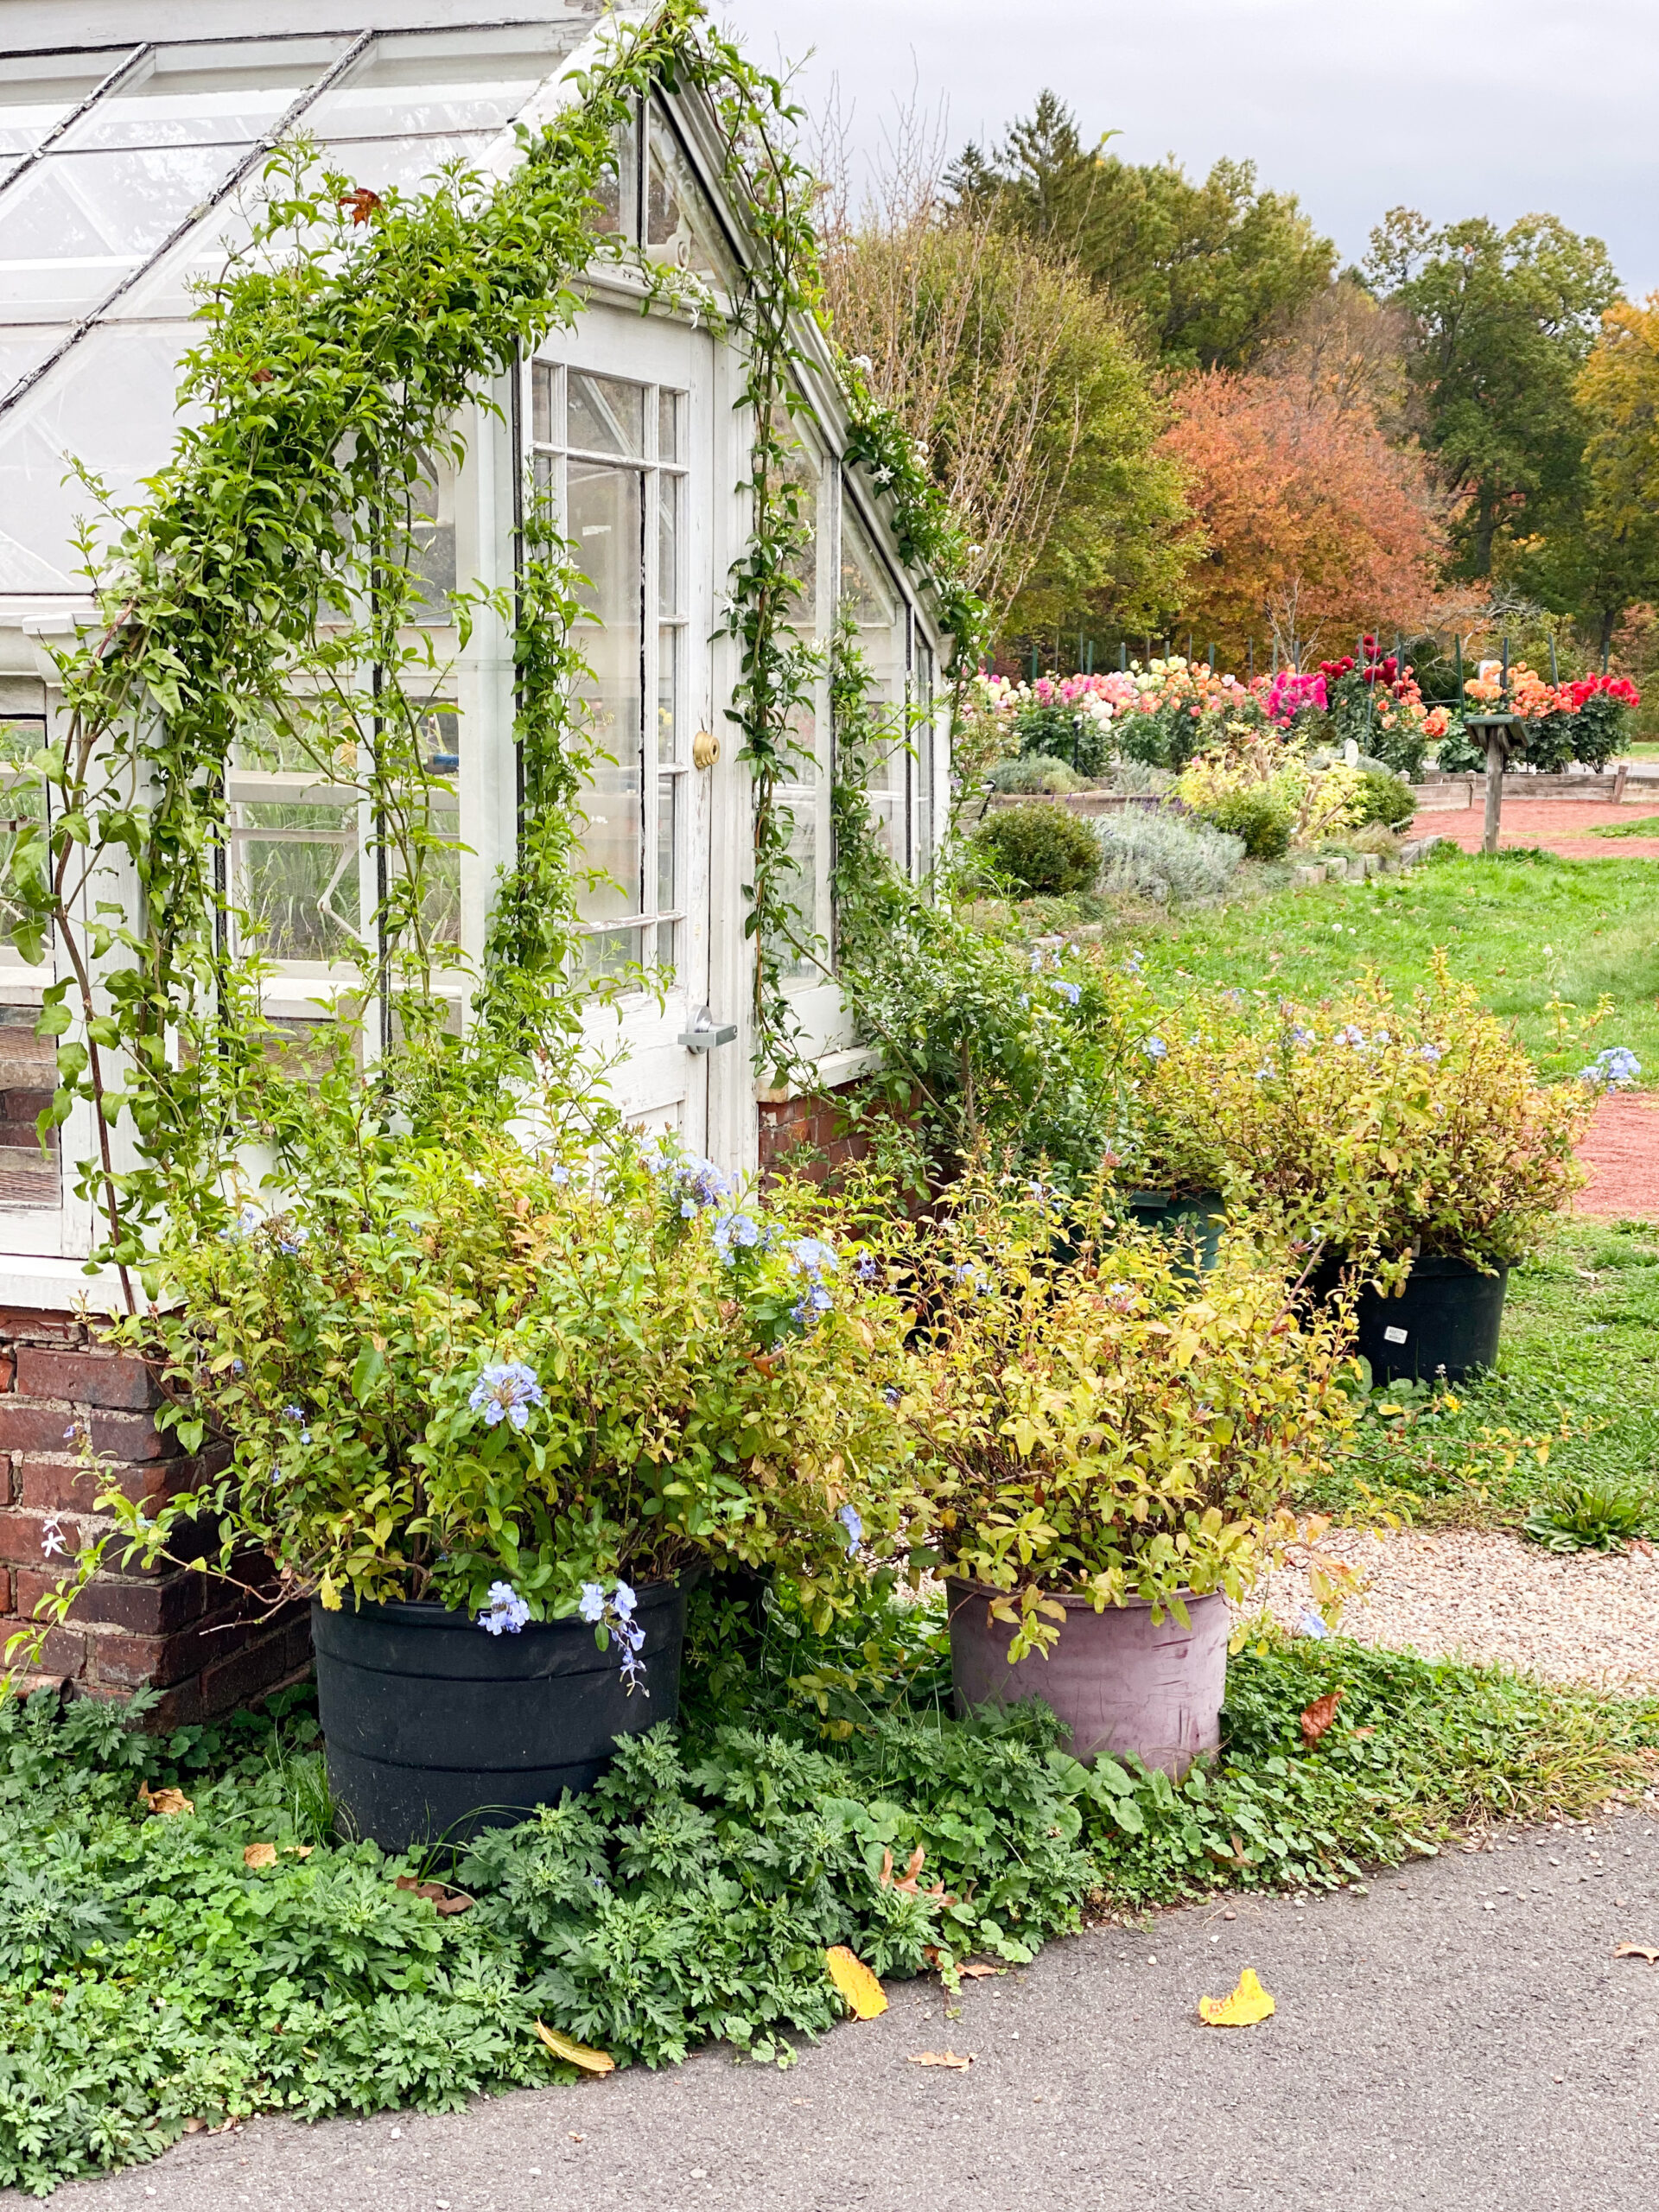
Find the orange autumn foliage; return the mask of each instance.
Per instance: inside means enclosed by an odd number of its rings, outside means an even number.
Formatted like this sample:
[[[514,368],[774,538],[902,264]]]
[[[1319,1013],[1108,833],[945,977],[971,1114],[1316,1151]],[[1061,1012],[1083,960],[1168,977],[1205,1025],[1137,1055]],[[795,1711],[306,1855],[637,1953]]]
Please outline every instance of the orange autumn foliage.
[[[1189,378],[1174,395],[1175,416],[1162,443],[1188,472],[1187,498],[1205,546],[1187,575],[1181,622],[1240,660],[1249,637],[1262,653],[1276,637],[1281,658],[1303,666],[1359,631],[1416,630],[1431,612],[1444,539],[1421,459],[1414,450],[1389,445],[1365,409],[1344,407],[1299,381],[1215,370]]]

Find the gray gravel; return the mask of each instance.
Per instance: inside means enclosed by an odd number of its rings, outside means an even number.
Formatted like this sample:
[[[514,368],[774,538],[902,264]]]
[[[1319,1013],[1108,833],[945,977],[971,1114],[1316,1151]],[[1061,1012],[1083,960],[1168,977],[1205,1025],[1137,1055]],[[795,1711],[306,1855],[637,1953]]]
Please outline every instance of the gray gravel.
[[[392,2116],[305,2126],[274,2120],[184,2142],[157,2164],[59,2193],[60,2212],[220,2212],[246,2205],[284,2212],[1002,2212],[1019,2203],[1057,2212],[1135,2212],[1165,2202],[1222,2212],[1579,2211],[1652,2212],[1659,2164],[1659,1966],[1611,1955],[1621,1940],[1659,1947],[1659,1794],[1592,1825],[1509,1835],[1328,1897],[1221,1901],[1050,1946],[1030,1968],[967,1985],[955,2019],[938,1986],[895,1985],[884,2017],[843,2027],[786,2071],[742,2065],[715,2050],[656,2076],[638,2069],[569,2089],[520,2093],[453,2117]],[[1218,2031],[1197,2023],[1198,1997],[1224,1994],[1249,1964],[1278,2000],[1277,2017],[1251,2030]],[[912,2055],[949,2048],[975,2056],[966,2074],[912,2066]]]

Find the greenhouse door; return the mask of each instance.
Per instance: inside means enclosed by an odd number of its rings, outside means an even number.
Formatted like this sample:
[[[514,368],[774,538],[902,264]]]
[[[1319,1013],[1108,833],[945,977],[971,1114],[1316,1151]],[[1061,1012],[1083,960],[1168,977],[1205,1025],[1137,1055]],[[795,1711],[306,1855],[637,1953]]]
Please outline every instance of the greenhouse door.
[[[709,1149],[711,1123],[729,1121],[718,1096],[745,1048],[728,1009],[711,1004],[711,855],[715,810],[728,779],[712,772],[709,733],[718,733],[709,639],[714,627],[714,347],[707,334],[667,321],[593,306],[573,333],[549,341],[531,367],[530,422],[534,466],[585,574],[578,634],[592,677],[582,687],[594,757],[583,795],[585,865],[603,876],[580,896],[587,974],[614,988],[614,998],[589,1023],[595,1045],[613,1063],[612,1091],[638,1126],[677,1133],[693,1151]]]

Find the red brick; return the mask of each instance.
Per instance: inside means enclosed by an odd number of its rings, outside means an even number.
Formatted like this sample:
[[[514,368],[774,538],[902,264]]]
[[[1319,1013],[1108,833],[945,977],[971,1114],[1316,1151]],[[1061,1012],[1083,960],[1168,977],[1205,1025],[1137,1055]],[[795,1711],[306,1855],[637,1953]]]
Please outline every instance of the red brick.
[[[36,1672],[56,1680],[80,1678],[86,1671],[87,1661],[86,1636],[62,1626],[49,1630],[34,1663]]]
[[[164,1459],[179,1457],[182,1449],[175,1433],[161,1433],[149,1415],[94,1411],[90,1419],[92,1445],[94,1452],[130,1461]],[[4,1419],[4,1409],[0,1407],[0,1422]],[[0,1435],[0,1447],[3,1447],[3,1437]]]
[[[202,1615],[209,1592],[208,1579],[198,1572],[176,1571],[154,1579],[99,1574],[78,1597],[69,1618],[78,1624],[101,1624],[147,1635],[166,1635],[188,1626]],[[39,1598],[54,1586],[54,1578],[36,1569],[19,1567],[13,1577],[17,1612],[29,1615]]]
[[[287,1664],[289,1637],[286,1629],[205,1669],[200,1678],[202,1709],[207,1713],[216,1713],[246,1703],[288,1677],[291,1670]]]
[[[22,1461],[16,1502],[24,1507],[46,1510],[93,1511],[98,1497],[112,1489],[137,1503],[154,1497],[168,1488],[173,1462],[122,1466],[106,1463],[91,1465],[77,1460],[31,1458]]]
[[[0,1355],[0,1392],[9,1392],[12,1389],[16,1367],[16,1358],[14,1354],[7,1352]]]
[[[24,1402],[13,1395],[0,1402],[0,1452],[53,1453],[64,1452],[67,1440],[66,1434],[75,1417],[64,1408]],[[135,1457],[138,1454],[122,1452],[123,1457]]]
[[[50,1561],[41,1548],[41,1534],[46,1515],[16,1507],[0,1510],[0,1559],[22,1566],[38,1567],[44,1564],[49,1568],[54,1564],[66,1572],[82,1537],[78,1521],[67,1519],[60,1523],[64,1551]]]
[[[132,1355],[48,1350],[22,1345],[16,1355],[16,1390],[22,1395],[66,1400],[105,1408],[129,1411],[146,1411],[159,1402],[159,1394],[149,1369]]]

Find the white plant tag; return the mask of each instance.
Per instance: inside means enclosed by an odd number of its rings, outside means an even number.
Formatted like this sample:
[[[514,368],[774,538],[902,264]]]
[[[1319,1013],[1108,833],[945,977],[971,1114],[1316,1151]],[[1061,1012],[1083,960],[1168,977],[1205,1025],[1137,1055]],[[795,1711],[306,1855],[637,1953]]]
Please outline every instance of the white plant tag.
[[[1395,1344],[1402,1344],[1408,1341],[1408,1331],[1395,1326],[1389,1326],[1384,1329],[1383,1335],[1386,1342]]]

